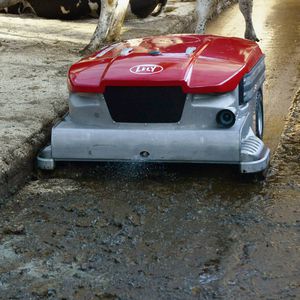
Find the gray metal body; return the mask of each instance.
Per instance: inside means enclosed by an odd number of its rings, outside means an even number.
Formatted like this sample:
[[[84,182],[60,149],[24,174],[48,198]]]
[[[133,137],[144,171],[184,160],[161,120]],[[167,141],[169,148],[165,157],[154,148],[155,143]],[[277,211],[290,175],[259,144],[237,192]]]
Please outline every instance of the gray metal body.
[[[139,123],[117,123],[112,120],[103,95],[97,94],[71,94],[69,101],[69,114],[58,124],[52,130],[51,145],[45,148],[38,157],[38,166],[43,169],[54,169],[56,161],[109,161],[152,162],[180,162],[203,163],[238,164],[242,173],[250,173],[262,171],[269,165],[270,151],[259,138],[255,136],[253,127],[255,111],[255,104],[256,94],[261,90],[264,79],[264,65],[263,61],[256,65],[251,72],[244,77],[243,102],[241,104],[239,86],[234,91],[224,94],[187,95],[181,119],[179,123],[153,123],[149,124]],[[223,109],[230,109],[236,116],[236,123],[230,128],[221,128],[216,121],[216,114]]]

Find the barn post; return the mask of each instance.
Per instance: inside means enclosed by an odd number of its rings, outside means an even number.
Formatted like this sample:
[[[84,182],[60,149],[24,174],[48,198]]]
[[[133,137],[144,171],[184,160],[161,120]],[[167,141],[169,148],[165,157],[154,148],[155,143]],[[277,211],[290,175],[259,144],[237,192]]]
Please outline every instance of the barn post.
[[[93,51],[97,50],[102,42],[106,41],[106,42],[115,40],[119,37],[124,20],[129,2],[129,0],[102,0],[101,3],[101,11],[97,26],[89,44],[84,48],[84,51]]]

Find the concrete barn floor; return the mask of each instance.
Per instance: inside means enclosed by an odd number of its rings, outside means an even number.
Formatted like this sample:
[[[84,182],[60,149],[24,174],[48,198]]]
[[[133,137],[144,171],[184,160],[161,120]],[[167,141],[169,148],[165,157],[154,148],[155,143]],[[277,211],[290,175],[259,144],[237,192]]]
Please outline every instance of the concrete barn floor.
[[[13,197],[1,205],[0,218],[0,298],[8,299],[212,299],[297,299],[300,294],[299,227],[300,213],[299,140],[300,95],[294,96],[299,87],[300,23],[298,15],[300,3],[296,0],[270,0],[266,8],[264,0],[255,0],[254,20],[267,61],[267,79],[265,87],[266,131],[265,139],[274,152],[271,173],[266,182],[262,183],[240,179],[230,167],[183,165],[71,164],[60,165],[54,173],[34,173],[30,182]],[[6,79],[0,90],[2,109],[13,112],[9,118],[1,117],[1,128],[8,132],[0,138],[9,137],[16,142],[24,139],[24,145],[10,155],[21,157],[25,148],[36,147],[45,135],[44,127],[65,110],[66,104],[65,73],[70,63],[78,58],[77,50],[82,47],[80,32],[93,25],[77,22],[62,33],[71,35],[65,39],[55,37],[55,30],[60,22],[28,21],[37,32],[36,23],[45,24],[49,31],[43,43],[38,36],[24,39],[21,25],[14,28],[16,20],[11,17],[1,17],[1,71]],[[209,24],[207,32],[241,37],[243,33],[243,20],[235,5]],[[20,121],[10,125],[11,116]],[[11,161],[7,158],[2,165],[10,165]],[[35,134],[30,135],[33,124]],[[43,123],[35,123],[36,117]],[[68,42],[72,38],[73,44]]]

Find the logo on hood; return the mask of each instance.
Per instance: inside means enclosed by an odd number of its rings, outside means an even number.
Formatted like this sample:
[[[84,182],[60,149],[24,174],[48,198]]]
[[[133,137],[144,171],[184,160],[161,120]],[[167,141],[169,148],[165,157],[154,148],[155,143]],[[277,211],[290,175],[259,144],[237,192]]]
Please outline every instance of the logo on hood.
[[[142,65],[137,65],[131,68],[130,67],[130,72],[136,74],[141,75],[154,74],[159,73],[163,71],[163,67],[159,65],[151,64],[144,64]]]

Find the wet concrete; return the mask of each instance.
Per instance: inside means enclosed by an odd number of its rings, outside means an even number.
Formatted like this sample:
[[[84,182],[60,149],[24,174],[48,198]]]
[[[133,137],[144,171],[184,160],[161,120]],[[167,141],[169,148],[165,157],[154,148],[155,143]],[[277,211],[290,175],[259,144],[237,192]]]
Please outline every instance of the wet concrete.
[[[300,93],[284,141],[284,145],[277,154],[272,173],[266,183],[252,182],[234,175],[234,169],[212,167],[203,169],[196,166],[156,165],[145,166],[109,165],[62,167],[72,171],[72,178],[66,179],[62,169],[56,172],[55,178],[51,177],[37,180],[26,186],[12,201],[1,207],[0,217],[2,257],[0,261],[0,298],[39,299],[244,299],[296,299],[299,294],[299,217],[300,180],[299,173],[299,137]]]
[[[250,211],[255,212],[256,219],[242,225],[239,229],[239,233],[227,256],[222,262],[220,268],[222,275],[221,280],[213,287],[217,289],[219,294],[226,299],[300,299],[300,263],[299,259],[300,241],[300,211],[299,207],[300,193],[300,129],[299,125],[300,115],[300,91],[299,91],[291,108],[286,126],[282,136],[280,145],[274,157],[272,171],[260,195],[261,199],[257,202],[253,199],[249,207]]]
[[[24,226],[24,232],[3,235],[2,244],[6,252],[16,254],[5,259],[2,281],[5,293],[10,296],[28,295],[42,298],[47,296],[49,289],[55,289],[57,298],[95,298],[110,294],[112,299],[183,299],[208,293],[204,285],[219,278],[218,274],[220,262],[231,246],[233,228],[257,217],[253,212],[245,211],[250,190],[254,196],[261,187],[257,185],[224,179],[222,189],[219,182],[223,178],[212,173],[212,178],[208,177],[192,166],[183,170],[177,167],[152,166],[146,169],[139,167],[130,169],[119,166],[99,166],[94,173],[84,179],[57,179],[39,180],[29,185],[11,202],[6,206],[1,215],[2,226],[7,233]],[[20,290],[8,290],[12,284],[18,286]],[[22,285],[16,284],[22,277]]]
[[[0,215],[1,236],[0,279],[0,298],[37,299],[249,299],[296,299],[300,296],[299,227],[300,214],[298,204],[300,198],[299,155],[300,146],[299,141],[300,93],[295,99],[278,151],[273,158],[271,174],[266,182],[259,182],[240,177],[233,167],[186,165],[63,164],[53,173],[37,173],[36,178],[7,203],[2,203]],[[263,43],[267,58],[268,76],[265,93],[267,116],[267,128],[275,122],[282,125],[266,131],[266,139],[274,142],[273,150],[280,137],[285,117],[299,78],[298,68],[299,20],[294,17],[293,33],[272,35],[273,42]],[[287,1],[288,5],[281,7],[279,1],[273,0],[266,10],[260,12],[257,22],[259,37],[266,36],[270,28],[282,28],[291,21],[278,17],[280,10],[289,8],[292,16],[298,1]],[[241,27],[236,7],[225,12],[226,28],[233,26],[239,34]],[[282,52],[282,43],[290,43],[292,52]],[[274,108],[281,116],[275,121],[270,113]],[[272,95],[284,95],[286,102],[280,97],[268,98]],[[256,5],[261,8],[265,1],[257,1]],[[284,78],[285,88],[280,85]]]
[[[253,18],[257,35],[260,40],[259,44],[266,56],[266,80],[264,92],[265,107],[265,119],[266,123],[264,140],[273,151],[277,147],[288,110],[291,104],[291,98],[296,92],[299,86],[300,72],[299,61],[300,63],[300,19],[299,14],[300,6],[299,1],[290,0],[282,1],[278,0],[268,1],[260,1],[256,0],[254,3]],[[238,7],[236,6],[230,8],[219,17],[208,25],[207,33],[241,37],[244,32],[244,21],[242,16],[238,11]]]

